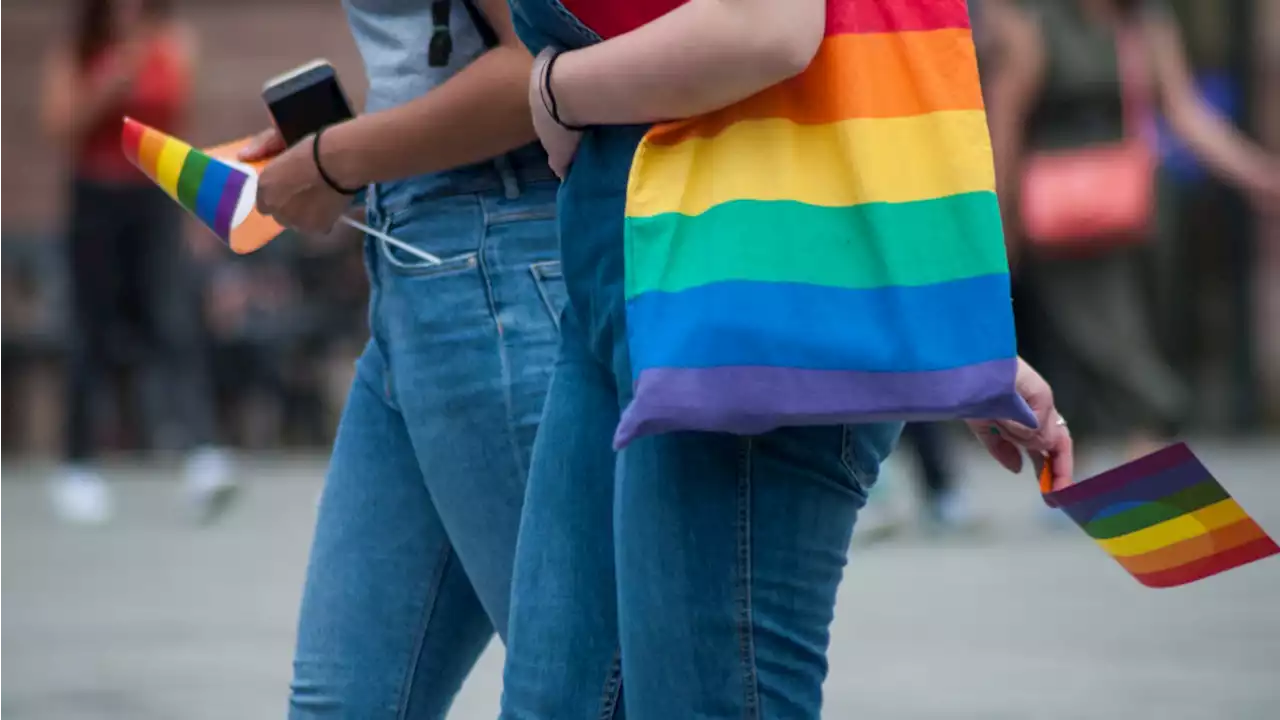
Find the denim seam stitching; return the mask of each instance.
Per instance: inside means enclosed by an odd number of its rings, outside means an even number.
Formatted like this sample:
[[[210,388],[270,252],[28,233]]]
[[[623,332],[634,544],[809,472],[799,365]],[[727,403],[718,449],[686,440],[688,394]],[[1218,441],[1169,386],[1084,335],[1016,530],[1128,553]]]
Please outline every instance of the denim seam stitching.
[[[386,334],[382,327],[383,323],[382,313],[384,284],[379,276],[380,262],[380,250],[377,246],[381,241],[366,235],[365,242],[365,261],[369,269],[370,281],[369,322],[370,337],[377,350],[381,374],[381,387],[374,388],[375,392],[389,408],[398,409],[392,396],[391,377],[392,371],[390,354]],[[383,229],[389,226],[389,221],[384,219],[382,225]]]
[[[542,268],[552,266],[560,267],[560,261],[541,261],[530,265],[529,270],[539,296],[557,332],[561,329],[560,311],[555,307],[546,285],[548,281],[563,280],[562,272],[552,275],[542,273]]]
[[[553,205],[549,210],[535,207],[498,213],[489,214],[489,225],[496,225],[543,220],[554,220],[557,216]]]
[[[739,647],[743,673],[743,719],[752,720],[759,717],[758,682],[755,670],[755,657],[752,631],[751,578],[751,501],[752,458],[754,450],[754,441],[747,437],[741,446],[737,493],[738,516],[737,520],[738,572],[737,590]]]
[[[866,493],[870,491],[868,474],[860,468],[860,463],[856,462],[855,454],[851,440],[852,431],[850,425],[841,425],[841,446],[840,451],[841,463],[859,487]]]
[[[427,635],[437,607],[441,587],[451,559],[452,547],[450,543],[445,543],[440,552],[439,569],[429,590],[430,603],[424,609],[422,621],[415,647],[406,668],[406,673],[402,682],[401,697],[397,715],[398,720],[405,720],[413,692],[413,679],[425,645]]]
[[[612,720],[617,717],[618,702],[622,680],[621,675],[621,653],[620,648],[615,650],[606,680],[602,697],[600,720]]]
[[[478,197],[482,226],[482,231],[478,249],[478,260],[477,264],[485,288],[486,298],[496,330],[495,342],[497,346],[503,386],[502,390],[505,413],[507,443],[511,451],[513,460],[522,478],[527,476],[528,469],[525,465],[518,441],[518,434],[515,424],[515,412],[512,394],[512,380],[511,365],[506,346],[504,328],[500,317],[491,277],[487,261],[487,251],[490,239],[491,215],[489,208],[483,197]]]

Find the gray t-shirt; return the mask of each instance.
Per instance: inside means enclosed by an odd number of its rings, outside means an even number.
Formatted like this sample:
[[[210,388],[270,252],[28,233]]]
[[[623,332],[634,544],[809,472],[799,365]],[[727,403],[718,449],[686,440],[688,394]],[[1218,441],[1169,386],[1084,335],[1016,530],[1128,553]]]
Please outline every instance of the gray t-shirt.
[[[485,52],[485,41],[463,0],[343,0],[352,33],[365,64],[368,86],[365,112],[374,112],[401,105],[422,96],[445,82]],[[445,195],[503,187],[493,161],[484,161],[467,166],[378,184],[374,195],[384,207],[398,205],[429,195]],[[547,179],[552,177],[540,144],[532,143],[504,155],[505,164]],[[448,6],[447,26],[452,48],[444,65],[431,66],[430,47],[436,28],[433,22],[433,8],[439,1]]]
[[[343,0],[353,36],[365,64],[369,87],[365,110],[371,112],[399,105],[421,96],[444,82],[474,60],[487,49],[462,0],[442,0],[449,4],[448,27],[453,46],[446,66],[430,67],[428,53],[434,29],[432,7],[436,0]]]

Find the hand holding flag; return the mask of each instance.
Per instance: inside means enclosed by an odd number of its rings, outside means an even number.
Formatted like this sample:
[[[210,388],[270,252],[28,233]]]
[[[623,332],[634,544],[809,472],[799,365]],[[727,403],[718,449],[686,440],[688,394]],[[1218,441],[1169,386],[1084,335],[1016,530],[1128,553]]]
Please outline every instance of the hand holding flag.
[[[1071,485],[1073,476],[1073,442],[1066,424],[1056,409],[1053,393],[1049,385],[1029,364],[1019,358],[1015,383],[1017,392],[1027,403],[1037,418],[1037,427],[1031,428],[1011,420],[979,420],[966,422],[994,459],[1011,472],[1018,473],[1023,469],[1023,450],[1041,455],[1052,479],[1051,489],[1061,489]]]
[[[263,163],[242,163],[235,159],[238,152],[249,140],[244,140],[201,151],[178,139],[126,117],[122,129],[122,148],[127,158],[172,198],[198,219],[236,252],[242,254],[255,251],[279,235],[283,229],[278,223],[256,211],[254,204],[259,177],[258,170]]]

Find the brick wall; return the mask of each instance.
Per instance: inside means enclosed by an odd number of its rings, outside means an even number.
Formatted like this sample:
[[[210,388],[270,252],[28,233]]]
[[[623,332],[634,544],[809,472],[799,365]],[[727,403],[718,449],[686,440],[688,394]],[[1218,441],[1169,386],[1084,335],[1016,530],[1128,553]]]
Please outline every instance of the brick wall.
[[[269,77],[317,56],[332,60],[357,107],[364,93],[362,67],[337,0],[187,0],[176,3],[178,13],[195,29],[201,44],[193,122],[187,139],[197,145],[217,143],[254,132],[269,123],[259,96],[262,84]],[[41,139],[35,127],[41,66],[50,45],[65,37],[71,0],[5,0],[2,30],[2,133],[3,181],[0,187],[0,210],[5,231],[46,232],[59,226],[62,162]]]

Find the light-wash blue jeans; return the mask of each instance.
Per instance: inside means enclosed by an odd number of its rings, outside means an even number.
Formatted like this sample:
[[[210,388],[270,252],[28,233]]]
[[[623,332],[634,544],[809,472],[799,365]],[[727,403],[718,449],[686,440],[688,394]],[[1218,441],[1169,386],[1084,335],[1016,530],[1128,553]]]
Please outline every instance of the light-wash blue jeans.
[[[369,194],[369,223],[400,239],[446,259],[443,265],[429,265],[376,239],[366,239],[366,258],[372,287],[369,316],[372,336],[360,360],[337,436],[319,510],[299,622],[290,707],[291,718],[441,718],[495,630],[505,636],[512,565],[528,461],[556,351],[557,324],[563,293],[554,222],[556,182],[528,178],[551,177],[544,167],[505,176],[510,182],[470,192],[456,186],[443,196],[437,182],[425,198],[401,182],[391,198]]]
[[[568,301],[562,320],[560,353],[534,451],[516,557],[502,709],[506,720],[596,720],[626,716],[636,720],[818,719],[830,626],[856,516],[900,432],[900,423],[786,429],[755,437],[680,432],[637,440],[616,455],[611,449],[612,434],[631,392],[623,277],[623,218],[628,172],[644,127],[606,127],[587,130],[559,198],[559,224]],[[535,53],[547,42],[571,48],[598,40],[555,0],[519,0],[511,3],[518,32]]]

